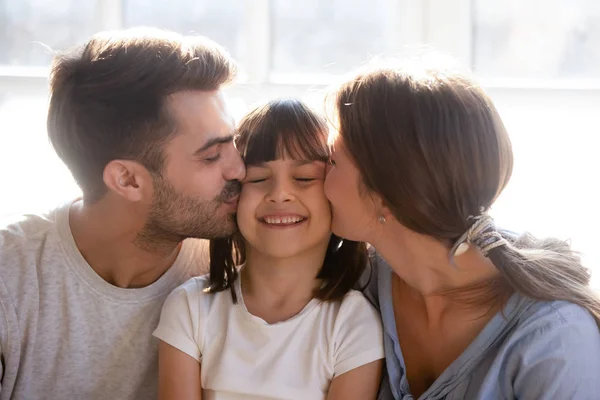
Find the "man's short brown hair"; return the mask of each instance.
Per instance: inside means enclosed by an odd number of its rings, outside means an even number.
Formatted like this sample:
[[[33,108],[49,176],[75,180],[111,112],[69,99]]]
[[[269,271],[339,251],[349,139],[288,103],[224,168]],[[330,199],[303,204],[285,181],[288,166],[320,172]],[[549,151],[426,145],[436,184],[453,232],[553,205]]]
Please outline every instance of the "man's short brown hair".
[[[50,78],[51,95],[47,124],[49,138],[57,153],[70,170],[83,192],[85,200],[93,202],[101,198],[107,190],[103,180],[104,167],[114,159],[126,159],[138,161],[153,173],[160,173],[164,161],[163,146],[174,131],[174,122],[170,119],[165,104],[169,95],[183,90],[216,90],[235,79],[237,67],[226,51],[215,43],[203,37],[182,36],[175,33],[149,28],[136,28],[127,30],[99,33],[84,45],[60,54],[54,58]]]

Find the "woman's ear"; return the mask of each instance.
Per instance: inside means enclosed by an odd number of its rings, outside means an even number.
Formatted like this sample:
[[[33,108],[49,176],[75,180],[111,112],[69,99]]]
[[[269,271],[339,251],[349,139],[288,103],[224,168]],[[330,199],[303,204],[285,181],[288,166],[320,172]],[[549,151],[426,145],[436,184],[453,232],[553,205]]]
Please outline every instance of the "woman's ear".
[[[381,196],[377,193],[372,193],[371,196],[373,201],[375,212],[377,216],[379,222],[383,224],[388,220],[393,217],[391,211]]]

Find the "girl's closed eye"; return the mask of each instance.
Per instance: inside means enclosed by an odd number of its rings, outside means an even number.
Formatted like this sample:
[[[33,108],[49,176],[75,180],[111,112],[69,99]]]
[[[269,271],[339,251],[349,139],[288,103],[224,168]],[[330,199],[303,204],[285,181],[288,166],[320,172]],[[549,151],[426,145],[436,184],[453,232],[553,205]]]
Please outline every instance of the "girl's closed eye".
[[[265,181],[270,178],[270,173],[264,168],[260,168],[252,166],[253,167],[247,167],[247,173],[245,178],[242,183],[260,183]]]
[[[321,181],[324,179],[326,170],[326,163],[322,161],[304,161],[302,165],[295,167],[291,175],[296,182],[304,183],[308,183],[316,181]]]
[[[295,180],[299,182],[311,182],[316,180],[316,178],[310,177],[296,177]]]
[[[266,181],[269,178],[265,176],[260,176],[256,175],[258,176],[247,176],[246,179],[244,179],[243,183],[258,183]]]

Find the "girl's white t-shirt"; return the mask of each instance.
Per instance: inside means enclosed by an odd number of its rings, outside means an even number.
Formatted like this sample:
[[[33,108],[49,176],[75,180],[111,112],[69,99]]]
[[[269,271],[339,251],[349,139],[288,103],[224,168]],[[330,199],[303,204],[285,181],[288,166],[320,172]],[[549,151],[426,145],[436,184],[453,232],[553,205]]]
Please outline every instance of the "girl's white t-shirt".
[[[172,292],[164,303],[158,327],[154,332],[154,336],[196,359],[202,364],[201,373],[203,399],[212,400],[271,399],[325,399],[332,379],[351,370],[374,361],[384,358],[382,325],[379,314],[359,291],[352,290],[340,301],[326,302],[315,299],[311,300],[301,312],[292,318],[275,324],[270,324],[248,312],[244,304],[238,278],[234,284],[239,303],[234,304],[229,290],[213,294],[202,292],[208,285],[208,276],[191,279]]]

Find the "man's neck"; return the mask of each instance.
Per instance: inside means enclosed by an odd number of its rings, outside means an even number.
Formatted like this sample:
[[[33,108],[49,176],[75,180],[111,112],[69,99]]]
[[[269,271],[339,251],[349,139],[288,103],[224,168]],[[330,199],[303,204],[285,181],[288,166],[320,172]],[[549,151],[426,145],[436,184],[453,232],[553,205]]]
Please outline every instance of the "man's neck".
[[[165,243],[160,246],[160,250],[150,251],[138,245],[138,234],[144,227],[146,212],[139,209],[135,210],[108,204],[111,200],[102,200],[90,205],[80,201],[75,202],[70,208],[70,226],[76,244],[79,250],[92,269],[107,282],[115,286],[123,288],[136,288],[148,286],[160,278],[172,265],[178,256],[182,243]]]

